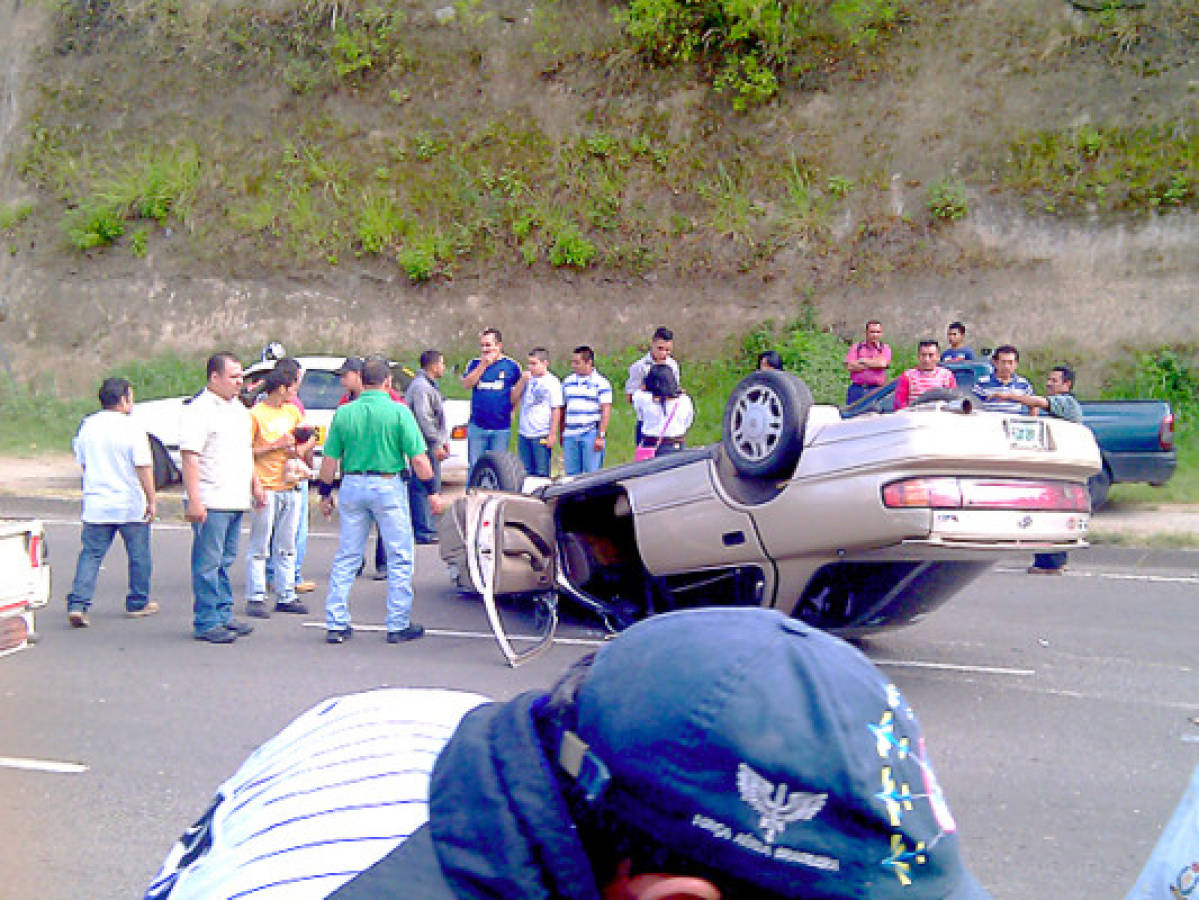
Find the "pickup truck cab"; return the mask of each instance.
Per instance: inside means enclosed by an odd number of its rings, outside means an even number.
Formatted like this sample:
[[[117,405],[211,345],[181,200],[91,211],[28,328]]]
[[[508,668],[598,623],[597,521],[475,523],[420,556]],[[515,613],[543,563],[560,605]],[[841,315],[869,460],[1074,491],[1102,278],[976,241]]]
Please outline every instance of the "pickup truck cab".
[[[1108,490],[1113,483],[1145,483],[1161,486],[1171,478],[1177,466],[1177,455],[1174,445],[1174,415],[1168,402],[1157,400],[1119,400],[1115,401],[1080,401],[1085,424],[1092,430],[1101,453],[1103,468],[1088,481],[1093,509],[1098,509],[1106,501]],[[897,378],[841,410],[842,418],[852,418],[867,413],[892,413]],[[985,360],[941,364],[953,373],[961,391],[970,392],[978,378],[990,373],[993,367]]]
[[[2,519],[0,523],[0,572],[4,573],[0,581],[0,656],[10,654],[26,647],[36,636],[34,611],[48,604],[51,592],[51,573],[48,561],[44,527],[39,520]]]

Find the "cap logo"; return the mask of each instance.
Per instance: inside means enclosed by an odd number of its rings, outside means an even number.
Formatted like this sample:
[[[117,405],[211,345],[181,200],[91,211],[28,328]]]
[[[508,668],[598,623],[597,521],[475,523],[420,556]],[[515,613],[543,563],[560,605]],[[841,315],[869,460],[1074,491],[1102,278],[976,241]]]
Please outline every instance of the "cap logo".
[[[826,804],[827,794],[796,791],[789,791],[785,783],[776,785],[755,771],[745,763],[740,763],[736,775],[737,787],[742,801],[760,815],[759,825],[765,832],[765,844],[773,844],[777,836],[792,822],[812,820]]]

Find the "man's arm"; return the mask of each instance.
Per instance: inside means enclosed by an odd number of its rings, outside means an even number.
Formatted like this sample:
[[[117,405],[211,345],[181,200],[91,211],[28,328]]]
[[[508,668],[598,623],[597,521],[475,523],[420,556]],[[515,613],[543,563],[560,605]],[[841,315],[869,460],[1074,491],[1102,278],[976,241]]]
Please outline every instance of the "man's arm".
[[[431,509],[434,514],[440,515],[444,511],[445,506],[440,493],[432,490],[434,475],[434,471],[426,453],[421,453],[411,457],[410,462],[414,476],[423,483],[427,491]]]
[[[604,446],[610,418],[612,403],[601,404],[601,416],[597,434],[594,443],[594,450],[602,450]]]
[[[318,490],[320,494],[320,509],[327,519],[335,507],[332,491],[337,472],[339,462],[337,458],[329,456],[326,452],[322,459],[318,475]]]
[[[898,411],[905,408],[908,404],[909,396],[909,380],[905,371],[899,378],[894,395],[893,410]]]
[[[206,520],[206,509],[200,495],[200,472],[199,453],[188,450],[181,450],[183,483],[186,497],[185,519],[190,522],[201,524]]]
[[[146,498],[146,505],[145,518],[147,522],[153,520],[156,514],[156,492],[152,466],[135,466],[135,472],[140,483]]]
[[[557,445],[561,430],[564,408],[560,406],[552,408],[550,430],[546,440],[547,446],[551,448]]]
[[[479,358],[471,361],[468,365],[468,370],[461,380],[464,387],[473,389],[482,377],[486,369],[495,360],[488,361],[484,358]]]
[[[519,403],[524,391],[530,377],[530,373],[526,370],[522,369],[520,377],[513,385],[509,393],[510,402],[514,406]]]

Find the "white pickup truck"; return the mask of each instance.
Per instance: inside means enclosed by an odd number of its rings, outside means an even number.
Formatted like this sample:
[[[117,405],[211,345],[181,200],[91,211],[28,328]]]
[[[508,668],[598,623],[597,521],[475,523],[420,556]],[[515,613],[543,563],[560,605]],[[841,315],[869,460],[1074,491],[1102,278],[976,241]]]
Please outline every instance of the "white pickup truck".
[[[35,637],[34,611],[48,605],[51,591],[51,572],[47,557],[47,549],[43,524],[37,520],[0,519],[0,599],[0,657],[22,649]]]

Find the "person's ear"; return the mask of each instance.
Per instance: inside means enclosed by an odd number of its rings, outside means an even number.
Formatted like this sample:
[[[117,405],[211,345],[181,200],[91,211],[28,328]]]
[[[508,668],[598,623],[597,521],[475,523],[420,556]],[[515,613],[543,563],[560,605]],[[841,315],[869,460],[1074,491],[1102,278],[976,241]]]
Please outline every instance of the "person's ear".
[[[603,891],[603,900],[721,900],[721,894],[718,888],[706,879],[690,876],[679,876],[656,873],[640,875],[630,878],[630,860],[625,860],[620,864],[616,875]]]

